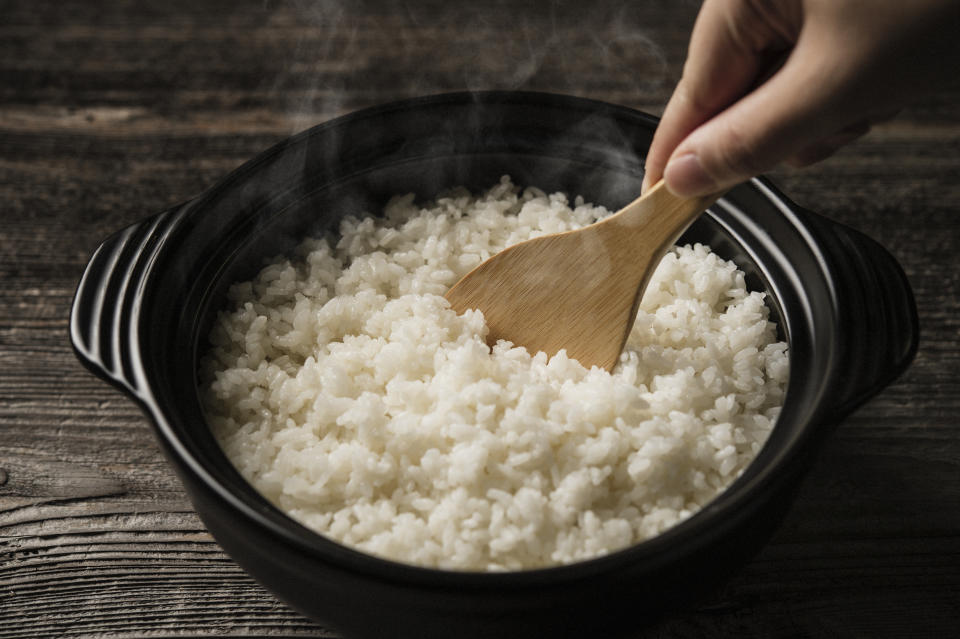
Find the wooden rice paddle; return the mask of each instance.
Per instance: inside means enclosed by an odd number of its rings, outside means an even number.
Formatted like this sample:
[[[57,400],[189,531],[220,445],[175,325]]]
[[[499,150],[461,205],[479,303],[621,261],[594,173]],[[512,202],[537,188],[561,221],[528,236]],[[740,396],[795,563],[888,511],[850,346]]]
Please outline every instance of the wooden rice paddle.
[[[532,354],[542,350],[551,356],[562,349],[586,367],[597,366],[610,371],[618,360],[636,316],[640,300],[652,273],[665,253],[683,232],[703,211],[717,200],[721,194],[689,199],[673,196],[661,180],[646,193],[613,215],[581,229],[536,238],[508,247],[475,268],[450,289],[445,297],[459,314],[471,308],[481,310],[490,329],[486,342],[491,345],[502,339],[527,348]]]

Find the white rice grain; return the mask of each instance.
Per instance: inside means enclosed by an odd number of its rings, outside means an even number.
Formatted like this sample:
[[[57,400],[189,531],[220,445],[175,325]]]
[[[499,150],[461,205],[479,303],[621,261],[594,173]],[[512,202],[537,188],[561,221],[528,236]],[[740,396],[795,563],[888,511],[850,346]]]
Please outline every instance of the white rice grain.
[[[585,368],[561,352],[551,358],[502,342],[491,350],[485,344],[486,329],[481,312],[453,313],[441,295],[467,271],[508,245],[538,235],[576,228],[606,216],[605,209],[530,188],[520,189],[506,178],[476,198],[460,189],[421,207],[408,195],[392,199],[381,218],[344,218],[336,242],[313,238],[302,243],[293,259],[280,259],[264,268],[255,280],[231,287],[232,311],[221,315],[211,335],[211,349],[202,362],[203,394],[210,425],[228,457],[246,479],[283,511],[317,532],[364,551],[403,562],[450,569],[510,570],[573,562],[606,553],[654,536],[699,510],[741,474],[765,442],[782,404],[788,373],[786,345],[778,341],[761,293],[747,291],[742,272],[701,245],[674,248],[662,261],[650,283],[625,351],[613,372]]]

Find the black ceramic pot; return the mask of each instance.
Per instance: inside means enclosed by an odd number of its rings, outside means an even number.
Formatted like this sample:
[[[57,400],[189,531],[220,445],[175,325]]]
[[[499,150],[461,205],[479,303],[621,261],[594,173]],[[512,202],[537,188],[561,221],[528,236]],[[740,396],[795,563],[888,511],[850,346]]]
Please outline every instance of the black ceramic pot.
[[[269,504],[236,473],[207,429],[198,399],[196,367],[213,319],[229,283],[254,276],[264,257],[292,248],[305,234],[333,227],[345,213],[377,212],[391,194],[413,191],[426,198],[454,184],[483,189],[507,173],[518,183],[568,192],[615,210],[638,195],[643,159],[657,120],[627,108],[559,95],[491,92],[414,99],[357,112],[305,131],[258,156],[197,198],[108,237],[92,257],[77,291],[70,322],[72,342],[82,362],[135,399],[153,422],[159,442],[184,483],[201,518],[225,550],[251,574],[293,607],[351,637],[533,637],[630,635],[668,609],[684,605],[725,578],[759,549],[772,531],[825,432],[905,369],[917,348],[918,328],[913,297],[901,269],[886,251],[864,235],[798,208],[761,178],[734,189],[692,226],[681,241],[702,241],[747,272],[750,286],[768,291],[772,314],[790,344],[791,374],[783,412],[765,448],[733,486],[697,514],[658,537],[611,555],[563,567],[506,573],[467,573],[416,568],[355,552],[307,530]]]

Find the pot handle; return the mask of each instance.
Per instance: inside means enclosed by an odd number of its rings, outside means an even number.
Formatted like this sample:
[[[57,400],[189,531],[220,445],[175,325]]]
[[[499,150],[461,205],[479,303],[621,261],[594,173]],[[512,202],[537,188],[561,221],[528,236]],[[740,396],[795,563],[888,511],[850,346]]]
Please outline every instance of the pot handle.
[[[833,264],[835,301],[838,315],[840,351],[838,355],[849,373],[839,380],[834,390],[834,408],[837,418],[849,414],[906,370],[916,354],[919,340],[919,324],[915,300],[906,276],[896,259],[879,243],[858,231],[820,215],[801,209],[802,214],[823,248],[823,258]]]
[[[127,227],[108,237],[94,252],[85,269],[77,288],[72,305],[69,325],[71,342],[76,355],[84,365],[101,378],[142,400],[143,374],[136,346],[139,338],[137,322],[143,287],[157,253],[175,220],[188,207],[181,205]]]

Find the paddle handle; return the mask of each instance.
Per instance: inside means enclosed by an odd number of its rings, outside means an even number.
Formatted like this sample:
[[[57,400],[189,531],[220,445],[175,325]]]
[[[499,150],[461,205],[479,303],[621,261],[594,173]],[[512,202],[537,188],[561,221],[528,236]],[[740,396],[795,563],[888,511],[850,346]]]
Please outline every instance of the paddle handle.
[[[654,264],[675,242],[682,234],[703,212],[723,195],[726,191],[700,197],[688,198],[676,196],[665,187],[665,182],[661,179],[645,193],[603,222],[609,225],[611,233],[617,234],[611,240],[623,244],[626,254],[644,258],[638,262],[650,261]]]

